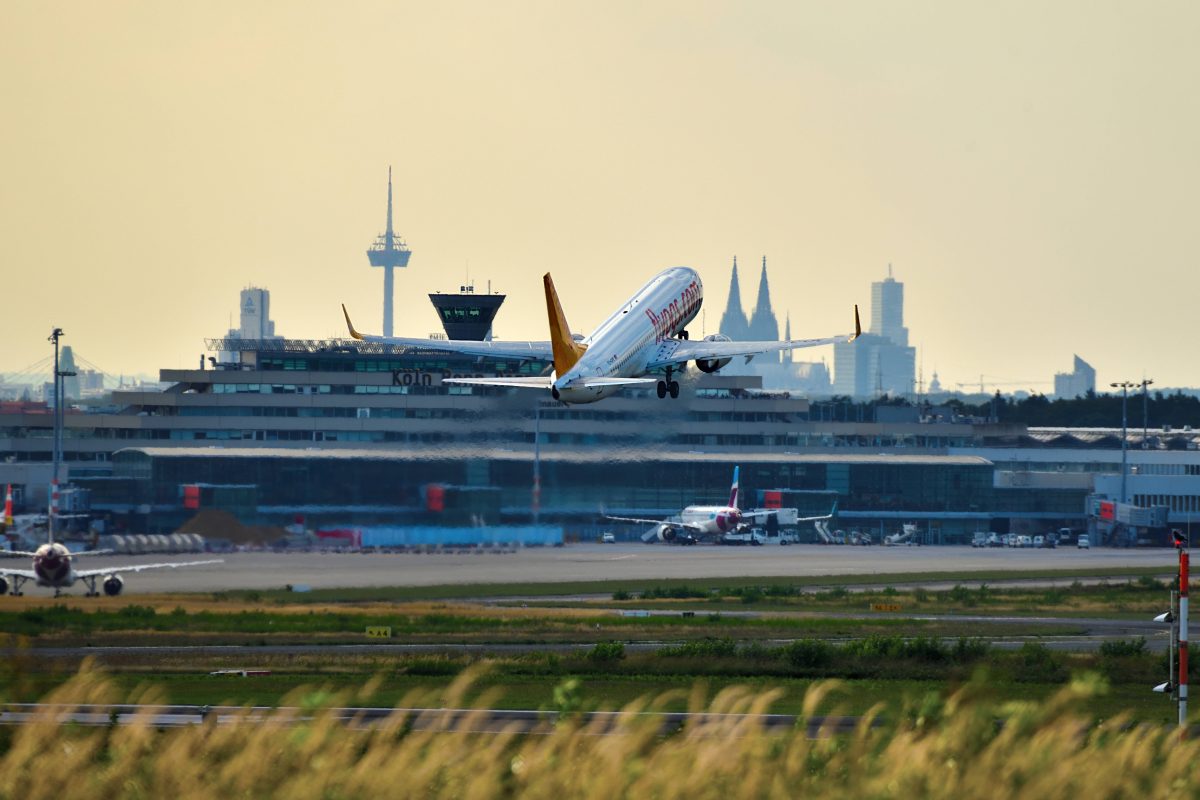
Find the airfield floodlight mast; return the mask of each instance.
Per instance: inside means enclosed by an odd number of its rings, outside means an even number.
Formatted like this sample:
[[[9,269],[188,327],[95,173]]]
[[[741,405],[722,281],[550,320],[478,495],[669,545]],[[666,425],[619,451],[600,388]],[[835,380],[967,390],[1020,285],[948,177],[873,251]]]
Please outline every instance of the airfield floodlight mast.
[[[1148,449],[1148,386],[1154,383],[1153,379],[1144,379],[1140,383],[1142,388],[1143,398],[1143,437],[1141,445],[1141,449]]]
[[[1110,383],[1110,387],[1122,389],[1123,400],[1122,405],[1122,435],[1121,440],[1122,456],[1120,502],[1126,504],[1127,466],[1127,406],[1128,390],[1138,384],[1128,381]]]
[[[65,334],[61,328],[54,327],[47,341],[54,344],[53,400],[54,398],[52,450],[52,465],[47,523],[48,539],[53,543],[57,518],[59,466],[61,455],[61,427],[60,416],[62,412],[62,374],[59,367],[59,340]]]

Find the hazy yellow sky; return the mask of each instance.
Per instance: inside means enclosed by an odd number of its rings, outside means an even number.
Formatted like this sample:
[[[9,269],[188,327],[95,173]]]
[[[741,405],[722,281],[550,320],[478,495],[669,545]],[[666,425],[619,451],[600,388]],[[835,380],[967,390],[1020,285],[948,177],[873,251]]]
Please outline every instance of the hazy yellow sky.
[[[1099,382],[1152,376],[1160,386],[1200,385],[1194,358],[1200,242],[1196,196],[1200,181],[1200,4],[1192,2],[450,2],[55,2],[9,0],[0,7],[0,159],[1,371],[15,371],[51,353],[44,337],[58,324],[81,355],[113,374],[196,364],[205,337],[222,335],[247,283],[268,287],[279,333],[300,338],[342,335],[339,302],[347,302],[363,330],[380,330],[382,273],[367,266],[364,250],[384,225],[386,167],[396,170],[396,226],[415,252],[408,270],[397,272],[397,333],[423,335],[439,328],[424,293],[458,287],[466,273],[510,294],[496,327],[503,338],[546,338],[540,275],[552,270],[573,329],[586,332],[657,269],[680,264],[696,267],[706,283],[707,330],[715,330],[725,304],[732,256],[743,264],[743,298],[753,303],[759,258],[767,254],[777,315],[790,313],[795,336],[824,336],[847,331],[853,301],[869,314],[870,286],[891,264],[906,287],[906,320],[928,376],[936,367],[944,384],[992,378],[1048,381],[1078,353],[1097,366]]]

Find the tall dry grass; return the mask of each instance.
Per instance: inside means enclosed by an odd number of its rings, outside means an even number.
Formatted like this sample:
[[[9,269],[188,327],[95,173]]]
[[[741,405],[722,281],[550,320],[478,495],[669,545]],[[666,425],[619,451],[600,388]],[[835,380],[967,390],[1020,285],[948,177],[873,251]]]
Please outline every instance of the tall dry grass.
[[[802,730],[767,734],[745,717],[712,716],[673,735],[662,736],[652,722],[630,720],[603,736],[601,727],[570,716],[546,735],[472,734],[412,730],[402,713],[371,730],[354,730],[318,711],[310,722],[290,721],[282,712],[266,722],[157,730],[148,723],[97,728],[76,728],[49,714],[6,734],[7,748],[0,757],[0,797],[27,800],[110,797],[149,798],[409,798],[678,798],[682,800],[775,797],[886,798],[1134,798],[1200,796],[1200,743],[1180,741],[1176,729],[1127,725],[1119,718],[1094,726],[1071,710],[1079,697],[1104,688],[1095,680],[1076,682],[1048,702],[996,705],[985,699],[986,685],[971,684],[944,702],[932,694],[895,720],[873,727],[870,714],[850,736],[808,738]],[[118,699],[104,674],[88,664],[73,681],[45,699],[53,703],[159,702],[150,694]],[[688,699],[692,710],[728,714],[764,712],[774,695],[730,688],[706,706],[699,686]],[[412,696],[403,704],[459,707],[475,674],[464,676],[439,698]],[[812,688],[805,700],[805,715],[836,710],[837,682]],[[368,703],[371,685],[354,696],[331,697],[312,691],[289,698],[292,705]],[[655,710],[664,698],[649,698],[625,710]]]

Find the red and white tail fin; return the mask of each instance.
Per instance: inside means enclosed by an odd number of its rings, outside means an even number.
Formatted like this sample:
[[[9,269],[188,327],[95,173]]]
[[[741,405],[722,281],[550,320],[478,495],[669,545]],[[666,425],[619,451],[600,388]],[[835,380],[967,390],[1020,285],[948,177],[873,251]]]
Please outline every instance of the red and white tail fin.
[[[740,467],[735,466],[728,505],[732,508],[739,508],[738,503],[739,477],[739,473]]]

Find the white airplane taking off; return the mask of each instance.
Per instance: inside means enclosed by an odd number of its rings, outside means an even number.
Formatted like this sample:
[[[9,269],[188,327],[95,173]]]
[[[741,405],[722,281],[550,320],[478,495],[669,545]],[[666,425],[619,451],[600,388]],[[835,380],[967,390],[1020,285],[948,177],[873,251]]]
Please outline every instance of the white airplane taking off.
[[[120,594],[125,583],[119,572],[138,572],[149,569],[174,568],[223,563],[222,559],[184,562],[168,562],[76,571],[72,563],[72,555],[100,555],[111,551],[89,551],[73,554],[61,543],[51,541],[38,547],[35,552],[3,551],[2,555],[32,557],[33,570],[24,570],[0,568],[0,596],[9,590],[9,581],[12,581],[11,594],[22,595],[21,587],[27,581],[34,581],[37,586],[54,588],[56,597],[60,595],[62,589],[73,586],[76,582],[83,581],[88,587],[87,596],[100,596],[96,586],[98,580],[105,595],[114,596]]]
[[[861,332],[857,304],[854,308],[855,333],[819,339],[775,341],[732,341],[719,333],[689,342],[686,327],[700,311],[704,292],[699,275],[689,267],[674,267],[658,273],[585,338],[571,335],[549,272],[543,278],[550,332],[550,341],[470,341],[388,337],[360,334],[354,327],[343,304],[343,310],[350,336],[363,341],[472,355],[553,361],[553,373],[545,376],[443,379],[445,383],[549,389],[554,399],[570,404],[593,403],[625,387],[657,383],[657,396],[678,398],[679,386],[672,373],[692,360],[703,373],[714,373],[735,357],[745,357],[747,361],[758,354],[853,341]],[[647,377],[662,372],[663,378]]]
[[[656,525],[657,530],[642,537],[646,542],[656,538],[662,541],[671,542],[679,538],[681,533],[689,537],[692,542],[699,538],[714,537],[727,533],[735,532],[745,524],[747,513],[739,508],[739,468],[735,466],[728,504],[724,506],[688,506],[679,513],[679,522],[648,519],[623,517],[604,515],[608,520]],[[830,514],[811,517],[798,518],[795,522],[804,522],[830,519],[836,512],[836,504]],[[773,508],[755,511],[751,516],[777,513]]]

